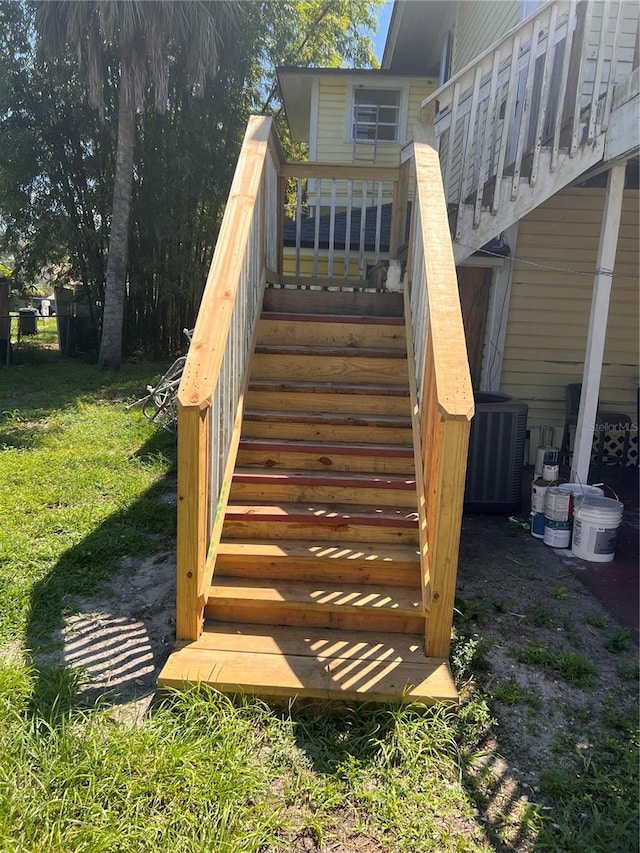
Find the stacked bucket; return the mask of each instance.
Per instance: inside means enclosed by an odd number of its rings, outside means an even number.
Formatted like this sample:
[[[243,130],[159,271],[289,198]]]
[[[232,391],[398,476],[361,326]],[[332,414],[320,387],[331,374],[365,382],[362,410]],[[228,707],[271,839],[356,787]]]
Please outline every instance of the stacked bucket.
[[[546,527],[546,497],[548,489],[558,482],[559,474],[559,448],[548,446],[538,448],[532,486],[531,513],[531,533],[535,538],[544,539]]]
[[[624,507],[620,501],[605,497],[602,489],[596,486],[558,482],[559,469],[558,465],[559,449],[552,447],[539,448],[532,491],[531,534],[551,547],[564,549],[570,546],[573,554],[582,559],[594,562],[608,562],[614,559],[618,528],[621,522]]]

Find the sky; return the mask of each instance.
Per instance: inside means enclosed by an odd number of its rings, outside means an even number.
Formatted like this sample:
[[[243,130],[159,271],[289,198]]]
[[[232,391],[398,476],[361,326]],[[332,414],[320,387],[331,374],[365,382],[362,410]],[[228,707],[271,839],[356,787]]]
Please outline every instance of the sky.
[[[380,62],[382,58],[389,24],[393,5],[393,0],[387,0],[383,7],[382,5],[378,12],[378,30],[373,38],[374,42],[375,54]]]

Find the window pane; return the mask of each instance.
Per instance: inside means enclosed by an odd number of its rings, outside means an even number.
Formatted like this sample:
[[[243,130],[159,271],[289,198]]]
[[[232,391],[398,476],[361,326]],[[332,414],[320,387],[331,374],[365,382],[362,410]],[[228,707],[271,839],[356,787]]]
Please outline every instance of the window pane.
[[[391,141],[397,141],[401,98],[402,94],[400,90],[357,88],[354,93],[352,132],[352,138],[358,141],[376,140]]]

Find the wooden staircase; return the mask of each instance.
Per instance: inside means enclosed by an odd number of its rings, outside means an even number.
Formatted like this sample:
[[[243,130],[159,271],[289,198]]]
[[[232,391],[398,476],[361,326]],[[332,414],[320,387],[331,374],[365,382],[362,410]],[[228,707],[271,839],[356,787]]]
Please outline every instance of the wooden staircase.
[[[197,640],[180,644],[160,674],[159,685],[179,687],[188,682],[204,683],[230,693],[249,693],[268,697],[387,701],[456,701],[457,695],[446,659],[424,657],[426,614],[421,588],[420,543],[413,428],[403,300],[400,294],[279,288],[266,290],[246,392],[241,435],[211,584],[206,594],[204,631]]]

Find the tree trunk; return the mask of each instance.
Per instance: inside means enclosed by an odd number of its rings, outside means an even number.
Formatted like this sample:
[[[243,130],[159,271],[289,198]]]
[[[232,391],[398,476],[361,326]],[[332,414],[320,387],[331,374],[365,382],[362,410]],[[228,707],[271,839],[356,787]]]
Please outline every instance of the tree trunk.
[[[114,183],[113,202],[106,275],[101,343],[99,355],[99,364],[101,368],[113,371],[119,370],[121,361],[125,286],[126,279],[128,252],[129,226],[133,172],[136,111],[134,103],[127,103],[122,94],[123,90],[122,84],[120,90],[116,166]],[[126,73],[123,66],[122,73]]]

